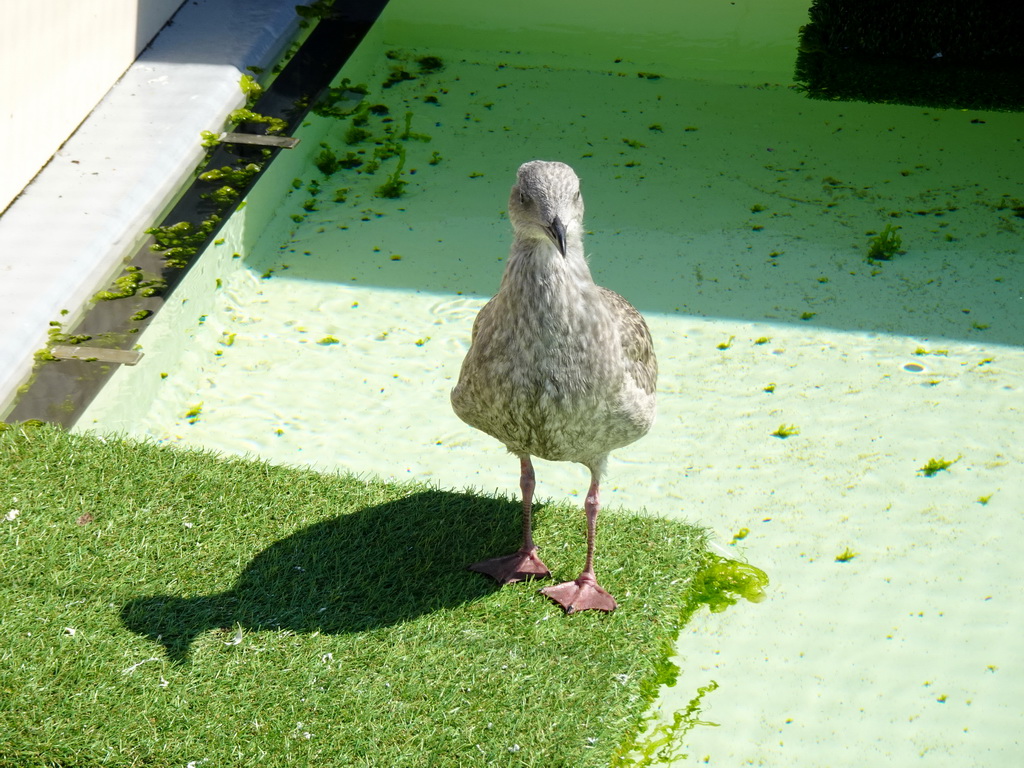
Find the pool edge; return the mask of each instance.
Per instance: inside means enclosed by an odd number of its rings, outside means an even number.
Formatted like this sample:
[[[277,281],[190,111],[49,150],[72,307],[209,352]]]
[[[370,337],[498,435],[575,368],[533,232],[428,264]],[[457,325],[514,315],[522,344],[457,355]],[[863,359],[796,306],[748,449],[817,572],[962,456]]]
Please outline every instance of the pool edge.
[[[8,412],[32,370],[34,353],[45,344],[50,323],[67,311],[66,321],[74,321],[91,297],[144,241],[144,230],[171,207],[204,155],[197,136],[203,130],[218,130],[229,112],[245,102],[237,83],[248,66],[272,66],[301,29],[293,4],[274,0],[253,0],[242,19],[232,14],[230,5],[210,1],[185,4],[0,218],[0,358],[7,362],[0,374],[0,415]]]

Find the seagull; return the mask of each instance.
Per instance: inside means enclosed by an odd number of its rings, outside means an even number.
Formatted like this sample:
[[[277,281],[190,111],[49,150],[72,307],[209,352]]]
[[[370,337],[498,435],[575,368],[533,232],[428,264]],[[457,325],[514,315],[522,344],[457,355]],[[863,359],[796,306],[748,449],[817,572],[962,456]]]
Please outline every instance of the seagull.
[[[480,310],[473,324],[471,343],[450,399],[455,412],[465,423],[496,438],[519,458],[522,501],[522,545],[516,553],[471,564],[468,569],[488,575],[503,584],[551,576],[533,541],[531,516],[535,479],[532,458],[580,463],[590,470],[591,481],[585,502],[587,545],[585,565],[577,579],[540,590],[568,613],[590,609],[609,612],[618,607],[613,597],[597,583],[594,561],[600,483],[610,452],[640,439],[654,423],[657,365],[650,333],[642,316],[624,297],[593,282],[583,248],[583,203],[578,176],[567,163],[533,160],[520,166],[507,208],[515,235],[498,293]]]

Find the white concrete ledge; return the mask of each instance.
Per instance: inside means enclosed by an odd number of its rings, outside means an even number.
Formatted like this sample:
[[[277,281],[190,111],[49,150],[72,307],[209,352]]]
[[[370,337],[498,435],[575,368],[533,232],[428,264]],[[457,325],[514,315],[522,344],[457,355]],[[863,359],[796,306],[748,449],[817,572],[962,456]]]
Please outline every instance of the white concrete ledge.
[[[227,114],[244,103],[238,82],[248,66],[272,67],[299,31],[295,0],[189,0],[0,219],[0,418],[10,407],[18,386],[30,375],[34,352],[45,345],[49,323],[67,309],[71,321],[145,239],[144,231],[168,210],[204,155],[199,134],[205,130],[220,132]]]

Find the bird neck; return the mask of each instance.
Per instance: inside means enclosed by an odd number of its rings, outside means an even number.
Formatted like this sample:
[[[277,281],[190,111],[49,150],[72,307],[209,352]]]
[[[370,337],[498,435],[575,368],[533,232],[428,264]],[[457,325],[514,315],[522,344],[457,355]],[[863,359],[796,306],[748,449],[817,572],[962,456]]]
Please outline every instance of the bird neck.
[[[562,255],[550,241],[517,236],[513,243],[501,287],[511,298],[518,296],[532,299],[531,303],[545,299],[550,300],[560,298],[564,300],[594,287],[594,282],[584,255],[581,237],[568,240],[566,254]]]

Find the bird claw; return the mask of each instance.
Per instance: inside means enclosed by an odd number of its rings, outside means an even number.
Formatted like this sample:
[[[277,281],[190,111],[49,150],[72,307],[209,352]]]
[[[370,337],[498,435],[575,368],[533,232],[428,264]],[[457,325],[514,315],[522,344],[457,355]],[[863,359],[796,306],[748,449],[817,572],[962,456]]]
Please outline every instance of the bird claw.
[[[610,612],[616,609],[617,604],[613,597],[597,583],[595,577],[584,574],[575,580],[544,588],[538,591],[563,608],[567,614],[590,609]]]
[[[551,574],[547,567],[537,555],[534,548],[529,550],[521,550],[511,555],[499,557],[477,562],[468,566],[468,570],[485,574],[493,578],[502,585],[533,579],[549,578]]]

